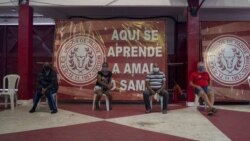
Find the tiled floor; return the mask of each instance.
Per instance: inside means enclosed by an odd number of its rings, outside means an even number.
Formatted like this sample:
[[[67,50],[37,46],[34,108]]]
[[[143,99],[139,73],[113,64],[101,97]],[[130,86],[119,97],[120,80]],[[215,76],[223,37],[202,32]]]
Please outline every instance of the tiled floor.
[[[154,105],[153,112],[149,114],[144,114],[144,106],[141,104],[113,104],[113,110],[108,112],[104,109],[97,111],[92,111],[91,104],[79,103],[59,103],[59,111],[57,114],[51,115],[46,107],[43,106],[33,114],[27,113],[31,106],[19,106],[13,111],[6,109],[6,110],[0,105],[0,141],[13,141],[18,139],[19,141],[36,140],[41,140],[80,141],[101,141],[99,140],[107,141],[152,141],[150,140],[161,141],[169,140],[174,141],[191,140],[214,141],[224,141],[235,140],[246,141],[250,140],[250,105],[237,106],[216,106],[219,108],[219,112],[213,116],[207,116],[205,111],[202,109],[197,110],[192,107],[186,107],[181,104],[170,104],[169,109],[167,114],[161,114],[159,105]]]

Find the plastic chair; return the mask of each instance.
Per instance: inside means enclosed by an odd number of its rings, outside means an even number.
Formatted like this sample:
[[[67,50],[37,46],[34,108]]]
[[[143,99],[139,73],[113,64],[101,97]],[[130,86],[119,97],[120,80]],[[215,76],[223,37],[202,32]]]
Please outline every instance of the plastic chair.
[[[160,96],[158,93],[157,95],[156,98],[157,96],[157,101],[160,101],[161,107],[161,111],[163,108],[163,96]],[[153,96],[150,96],[150,106],[152,110],[153,107]]]
[[[248,80],[249,88],[250,86],[250,75],[247,80]]]
[[[10,97],[11,110],[14,110],[14,101],[15,99],[17,103],[17,96],[19,81],[20,80],[20,76],[16,74],[10,74],[5,76],[4,75],[3,82],[3,89],[0,89],[1,90],[0,95],[4,95],[5,97],[5,108],[7,108],[8,101],[8,97]],[[7,87],[6,85],[7,83]]]
[[[110,109],[109,104],[110,106],[110,103],[108,97],[107,98],[106,94],[103,94],[101,95],[105,97],[106,105],[106,110],[109,111]],[[97,94],[94,93],[93,100],[92,110],[95,110],[95,105]],[[116,89],[116,85],[115,80],[113,80],[111,81],[112,85],[111,91],[114,91]],[[98,102],[100,108],[101,105],[101,100]]]
[[[249,88],[250,86],[250,75],[247,80],[248,80]],[[249,107],[250,105],[250,98],[249,100]]]
[[[199,102],[199,98],[200,98],[196,93],[195,95],[194,106],[196,110],[198,106],[200,106]],[[204,107],[206,110],[207,106],[206,103],[204,101]]]

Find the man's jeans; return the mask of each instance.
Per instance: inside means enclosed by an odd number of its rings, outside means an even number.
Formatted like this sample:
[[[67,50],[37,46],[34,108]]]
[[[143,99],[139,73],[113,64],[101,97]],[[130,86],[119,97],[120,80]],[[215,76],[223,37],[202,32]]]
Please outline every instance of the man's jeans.
[[[55,104],[54,94],[58,91],[55,89],[51,89],[47,90],[45,95],[48,100],[48,103],[51,111],[57,111],[56,102]],[[33,109],[35,110],[37,106],[37,105],[41,98],[44,94],[41,93],[41,91],[37,91],[37,92],[34,98],[34,104],[32,108]]]
[[[150,102],[150,98],[149,100],[150,96],[154,96],[153,95],[149,90],[145,90],[143,93],[143,97],[145,105],[146,110],[150,110],[151,109]],[[167,110],[168,105],[168,101],[169,97],[168,92],[165,90],[163,90],[158,94],[163,97],[163,110]],[[155,92],[158,90],[154,90]]]

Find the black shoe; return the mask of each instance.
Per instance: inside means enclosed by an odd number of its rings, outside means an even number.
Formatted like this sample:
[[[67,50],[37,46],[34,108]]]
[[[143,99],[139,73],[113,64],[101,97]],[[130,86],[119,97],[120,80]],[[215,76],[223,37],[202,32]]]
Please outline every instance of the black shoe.
[[[32,109],[28,112],[30,113],[34,113],[35,111],[35,109]]]
[[[54,114],[58,112],[57,110],[53,110],[52,112],[51,110],[51,114]]]
[[[95,110],[100,110],[100,109],[99,105],[96,105],[95,108]]]
[[[162,114],[167,114],[167,110],[162,110]]]
[[[213,107],[211,110],[214,114],[217,113],[218,110],[217,109]]]
[[[213,115],[212,108],[208,110],[208,116],[212,116]]]
[[[146,110],[145,113],[150,113],[151,112],[150,108],[149,110]]]

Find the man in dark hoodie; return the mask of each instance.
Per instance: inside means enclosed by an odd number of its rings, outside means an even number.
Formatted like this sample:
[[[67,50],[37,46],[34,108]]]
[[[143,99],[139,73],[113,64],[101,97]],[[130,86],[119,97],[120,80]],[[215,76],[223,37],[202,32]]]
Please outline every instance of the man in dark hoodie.
[[[57,109],[54,97],[53,95],[56,93],[57,93],[58,87],[57,75],[55,71],[53,70],[48,62],[46,62],[43,66],[43,67],[42,71],[38,74],[38,81],[37,85],[36,94],[34,98],[34,104],[31,110],[28,112],[33,113],[37,110],[36,109],[37,105],[43,95],[44,95],[47,97],[49,106],[52,114],[57,113]]]

